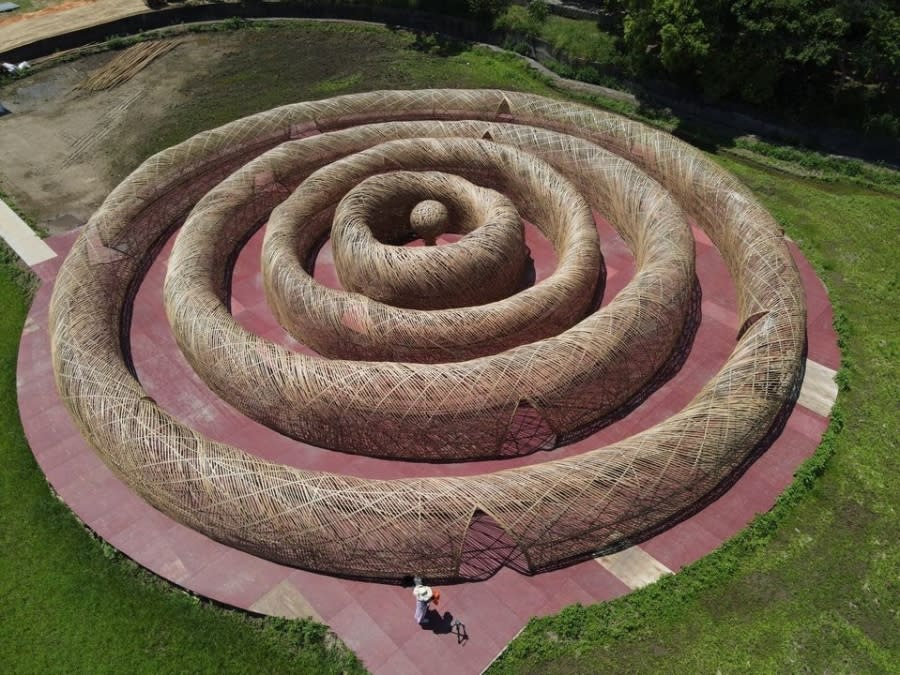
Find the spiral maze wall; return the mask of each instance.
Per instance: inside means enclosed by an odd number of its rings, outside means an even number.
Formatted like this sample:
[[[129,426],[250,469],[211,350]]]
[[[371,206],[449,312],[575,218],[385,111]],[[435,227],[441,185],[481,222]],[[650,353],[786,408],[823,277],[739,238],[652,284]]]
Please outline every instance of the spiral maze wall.
[[[640,541],[693,512],[727,486],[779,430],[803,380],[806,311],[799,277],[777,224],[739,182],[689,146],[664,133],[608,113],[534,96],[497,91],[438,90],[367,93],[281,107],[198,135],[149,159],[114,190],[88,223],[59,272],[50,307],[53,368],[62,399],[82,433],[117,476],[157,509],[216,540],[277,562],[331,574],[388,581],[419,573],[436,580],[483,579],[504,564],[532,574]],[[734,280],[742,328],[726,364],[685,408],[662,423],[622,441],[562,459],[475,475],[377,480],[279,465],[199,434],[160,408],[141,386],[131,362],[128,342],[131,302],[144,273],[164,241],[180,226],[165,285],[165,304],[173,334],[190,364],[212,390],[244,414],[288,436],[338,452],[390,459],[443,462],[509,457],[558,447],[624,415],[676,370],[690,344],[698,303],[691,221],[717,246]],[[289,350],[243,329],[229,312],[231,269],[243,244],[265,223],[266,231],[261,267],[271,310],[288,332],[320,356]],[[626,287],[600,309],[604,264],[592,212],[610,221],[633,252],[636,272]],[[550,276],[531,285],[522,219],[536,226],[553,246],[558,264]],[[343,290],[325,287],[314,278],[316,253],[329,236]],[[462,236],[455,244],[413,248],[398,245],[417,237],[430,241],[444,230]]]

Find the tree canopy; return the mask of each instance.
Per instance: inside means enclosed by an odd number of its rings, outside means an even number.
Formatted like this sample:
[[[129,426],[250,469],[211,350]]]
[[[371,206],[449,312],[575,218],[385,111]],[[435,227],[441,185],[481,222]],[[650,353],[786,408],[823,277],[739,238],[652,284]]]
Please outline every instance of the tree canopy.
[[[711,100],[732,100],[770,107],[801,115],[824,110],[834,119],[858,121],[870,131],[897,135],[900,131],[900,119],[897,112],[900,99],[900,15],[897,3],[882,0],[661,0],[614,0],[623,17],[623,46],[635,75],[665,78],[696,91]]]

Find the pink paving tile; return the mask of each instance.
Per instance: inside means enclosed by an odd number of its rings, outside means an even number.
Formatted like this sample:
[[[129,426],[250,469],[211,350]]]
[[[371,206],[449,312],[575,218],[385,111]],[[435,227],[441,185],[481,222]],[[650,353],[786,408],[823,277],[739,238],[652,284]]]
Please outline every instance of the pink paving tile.
[[[696,265],[697,273],[703,293],[704,306],[710,303],[729,309],[734,312],[736,308],[737,296],[733,281],[721,257],[716,248],[711,248],[697,258]]]
[[[237,300],[244,308],[253,309],[266,306],[263,281],[261,273],[258,272],[254,274],[249,274],[239,280],[234,280],[231,290],[232,298]]]
[[[796,428],[789,424],[778,439],[754,465],[754,469],[765,472],[765,481],[774,487],[776,496],[792,481],[794,473],[803,462],[813,455],[821,435],[813,437],[801,432]]]
[[[477,627],[473,627],[463,614],[461,621],[465,624],[469,639],[462,644],[458,644],[456,637],[451,634],[436,634],[424,629],[401,646],[402,651],[416,666],[420,673],[445,672],[479,673],[497,656],[505,645],[515,634],[505,637],[504,645],[500,646]],[[454,619],[460,616],[455,613],[451,613]],[[453,664],[448,668],[442,664]]]
[[[155,358],[162,354],[171,354],[178,357],[179,352],[168,322],[162,302],[161,289],[157,286],[142,284],[135,299],[129,343],[133,360],[137,363],[147,359]]]
[[[46,327],[48,323],[47,311],[49,307],[53,291],[53,285],[55,278],[46,283],[42,283],[33,297],[32,303],[29,314],[29,317],[39,326]]]
[[[788,248],[795,262],[808,297],[808,306],[813,307],[817,307],[828,303],[828,299],[827,290],[812,266],[802,253],[796,243],[791,240],[787,241]]]
[[[551,598],[537,610],[537,616],[548,616],[559,612],[565,607],[575,604],[592,604],[595,600],[591,594],[570,578],[561,579],[555,586],[554,592]]]
[[[135,498],[132,493],[132,498],[119,503],[117,507],[89,521],[89,526],[95,533],[106,540],[111,541],[118,535],[136,522],[140,521],[146,508],[145,503]]]
[[[47,402],[53,400],[56,395],[56,386],[52,370],[52,364],[46,332],[29,333],[21,340],[17,363],[17,394],[20,416],[23,420],[45,414],[51,406]]]
[[[740,320],[735,306],[730,304],[724,305],[717,302],[712,299],[708,300],[705,297],[702,306],[703,320],[713,320],[727,328],[732,341],[736,340],[740,327]]]
[[[176,360],[164,354],[160,354],[157,358],[144,360],[135,365],[139,380],[147,391],[163,409],[179,419],[185,419],[207,408],[214,400],[214,396],[200,381],[181,376],[184,371],[179,368]]]
[[[587,602],[594,602],[607,601],[629,593],[630,588],[620,580],[594,560],[590,560],[571,567],[569,572],[573,581],[588,594],[591,599]]]
[[[50,237],[44,240],[56,254],[57,253],[56,257],[50,259],[38,264],[31,268],[32,270],[45,285],[55,279],[58,272],[64,261],[65,256],[80,233],[81,227],[69,232]]]
[[[245,245],[242,249],[235,263],[233,271],[233,283],[237,283],[258,274],[260,269],[260,263],[263,241],[266,227],[263,225]]]
[[[827,428],[828,424],[828,420],[820,415],[805,408],[797,405],[792,413],[789,428],[796,433],[800,434],[817,445],[819,440]]]
[[[361,591],[365,584],[361,582],[349,581],[328,577],[305,571],[296,570],[288,578],[306,599],[312,604],[325,622],[331,624],[331,619],[349,606],[356,604],[355,594]]]
[[[181,230],[180,228],[179,228],[169,236],[157,255],[157,260],[167,262],[170,256]]]
[[[779,485],[780,482],[775,475],[770,473],[775,464],[772,457],[763,461],[759,460],[752,465],[735,485],[731,489],[728,494],[732,499],[741,500],[741,510],[750,513],[751,517],[768,511],[773,506],[776,499],[790,479]]]
[[[693,519],[711,534],[723,542],[742,529],[757,515],[758,511],[749,506],[743,494],[739,495],[730,491],[717,501],[694,516]]]
[[[534,611],[534,615],[541,616],[556,613],[565,606],[579,602],[583,604],[612,599],[628,592],[628,587],[592,559],[570,567],[530,577],[531,584],[541,589],[548,596],[548,600]]]
[[[402,651],[398,650],[386,661],[377,668],[370,669],[374,675],[379,675],[383,673],[386,675],[420,675],[421,671]]]
[[[54,388],[47,399],[33,400],[22,408],[23,424],[29,444],[35,449],[35,455],[40,460],[45,451],[64,445],[75,439],[82,438],[68,413],[59,402]],[[22,400],[18,403],[23,406]],[[31,413],[27,412],[30,406]]]
[[[550,242],[533,224],[525,222],[525,242],[527,247],[534,262],[535,274],[535,283],[539,283],[551,275],[555,271],[557,259],[556,254]]]
[[[619,256],[605,255],[604,260],[606,267],[606,279],[604,288],[603,301],[601,306],[606,306],[630,283],[634,276],[636,270],[633,259],[630,255],[624,256]]]
[[[264,595],[292,574],[292,569],[251,555],[235,549],[229,549],[221,556],[216,558],[207,566],[194,573],[184,580],[184,584],[197,594],[238,607],[248,608]]]
[[[129,488],[116,478],[107,470],[95,472],[84,479],[86,483],[69,504],[72,509],[78,513],[84,522],[94,523],[102,517],[117,513],[129,502],[133,494]]]
[[[331,618],[328,623],[337,634],[349,636],[343,641],[354,651],[361,655],[364,663],[369,669],[376,668],[394,655],[398,650],[398,646],[393,641],[381,628],[377,619],[372,616],[359,603],[352,603]],[[372,608],[377,613],[378,608]]]
[[[721,538],[711,533],[692,518],[680,523],[660,534],[642,543],[641,548],[672,570],[677,571],[683,567],[694,562],[715,549],[723,542]]]
[[[55,279],[64,260],[63,256],[59,255],[55,257],[40,263],[31,268],[32,270],[42,282],[48,282]]]
[[[78,227],[64,233],[57,234],[46,239],[45,241],[58,255],[58,257],[63,258],[67,255],[72,246],[80,235],[83,227]]]
[[[68,459],[48,468],[42,467],[48,480],[57,492],[63,492],[79,494],[85,491],[93,493],[96,484],[107,474],[108,470],[98,457],[92,452],[72,454]]]
[[[415,624],[413,615],[414,603],[411,589],[394,586],[375,584],[368,584],[353,595],[359,603],[378,624],[381,629],[388,635],[395,644],[401,644],[420,632],[420,628]],[[446,601],[441,604],[446,605]]]
[[[466,625],[473,644],[485,644],[487,648],[496,653],[525,623],[509,609],[501,600],[502,590],[495,591],[490,581],[481,583],[447,587],[442,592],[440,612],[449,611]]]
[[[151,286],[156,289],[162,290],[168,270],[168,262],[167,258],[158,256],[145,274],[144,283]]]
[[[819,303],[808,303],[807,312],[808,326],[812,326],[821,327],[826,330],[832,327],[833,321],[833,316],[832,309],[826,298],[818,297]]]
[[[537,613],[539,608],[547,604],[552,599],[552,593],[542,584],[536,584],[532,578],[525,577],[512,570],[505,568],[499,571],[490,581],[491,588],[503,605],[522,622],[526,622]]]
[[[249,309],[245,309],[238,314],[235,314],[235,318],[239,325],[240,325],[248,331],[257,335],[263,335],[270,331],[277,330],[283,332],[273,318],[264,314],[261,314]]]
[[[705,232],[692,221],[689,221],[690,223],[692,233],[698,247],[712,247],[713,245],[711,240]]]
[[[182,585],[188,579],[209,566],[228,552],[229,548],[202,535],[198,537],[195,531],[173,522],[170,528],[162,531],[158,536],[147,540],[132,549],[134,560],[164,577]]]
[[[833,326],[833,315],[830,309],[823,311],[817,319],[808,322],[807,328],[808,334],[808,358],[837,371],[841,364],[841,354],[837,342],[837,336]]]
[[[129,503],[128,508],[133,507],[137,509],[138,517],[126,526],[117,528],[106,541],[133,559],[137,559],[143,547],[157,540],[162,540],[176,526],[175,522],[155,509],[135,495],[133,501]]]
[[[42,470],[49,479],[50,474],[59,466],[65,464],[74,457],[89,453],[91,449],[78,433],[61,439],[57,442],[43,448],[35,455]],[[28,423],[25,424],[26,437],[32,444]]]
[[[51,400],[56,393],[56,385],[52,373],[52,365],[49,354],[43,353],[40,359],[34,359],[31,368],[31,373],[27,376],[20,376],[17,381],[20,418],[25,419],[29,417],[39,416],[46,411],[45,401]],[[23,362],[28,359],[19,358],[18,373],[24,373]]]
[[[314,273],[313,275],[317,282],[329,288],[336,289],[341,289],[342,285],[340,281],[335,267],[332,248],[330,239],[324,243],[319,252],[315,262]]]
[[[179,414],[178,418],[189,424],[198,431],[211,438],[227,443],[234,443],[233,439],[240,429],[250,423],[248,419],[234,409],[214,398],[210,403],[194,408],[186,415]],[[213,393],[204,391],[203,395],[204,401],[212,399]]]

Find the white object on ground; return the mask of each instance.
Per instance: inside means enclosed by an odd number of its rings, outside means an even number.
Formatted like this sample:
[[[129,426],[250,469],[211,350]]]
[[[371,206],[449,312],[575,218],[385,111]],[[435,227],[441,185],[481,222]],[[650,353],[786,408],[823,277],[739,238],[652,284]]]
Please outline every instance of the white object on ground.
[[[34,266],[49,259],[56,257],[56,252],[40,238],[36,234],[4,201],[0,200],[0,236],[27,265]]]

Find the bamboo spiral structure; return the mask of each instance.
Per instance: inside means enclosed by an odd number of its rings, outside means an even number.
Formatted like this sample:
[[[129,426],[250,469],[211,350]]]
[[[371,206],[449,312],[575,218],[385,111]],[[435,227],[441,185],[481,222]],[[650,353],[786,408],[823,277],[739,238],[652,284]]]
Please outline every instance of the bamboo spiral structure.
[[[503,91],[427,90],[373,92],[285,106],[195,136],[150,158],[113,191],[85,228],[59,272],[50,309],[53,368],[62,399],[85,437],[120,478],[162,512],[224,543],[285,564],[333,574],[393,581],[415,574],[435,580],[483,579],[505,564],[532,574],[639,541],[694,510],[742,470],[775,430],[802,379],[806,316],[800,279],[777,224],[739,182],[682,141],[630,120],[574,104]],[[430,461],[499,457],[552,448],[622,409],[661,374],[682,342],[696,294],[691,219],[718,247],[736,284],[742,328],[726,365],[683,410],[656,426],[620,442],[564,459],[474,476],[379,480],[286,467],[207,438],[167,414],[144,391],[131,364],[128,343],[131,301],[149,264],[166,239],[184,223],[169,262],[164,298],[174,336],[191,365],[215,392],[250,417],[301,440],[344,452]],[[278,322],[321,357],[289,351],[243,329],[229,312],[231,269],[241,246],[266,223],[262,267],[267,297]],[[633,251],[637,272],[607,306],[595,309],[602,286],[602,260],[592,210],[606,216]],[[552,244],[559,261],[553,275],[529,286],[521,218],[535,224]],[[329,235],[344,289],[324,288],[313,277],[316,251]],[[395,245],[418,236],[431,240],[444,230],[463,235],[455,244],[412,248]]]

